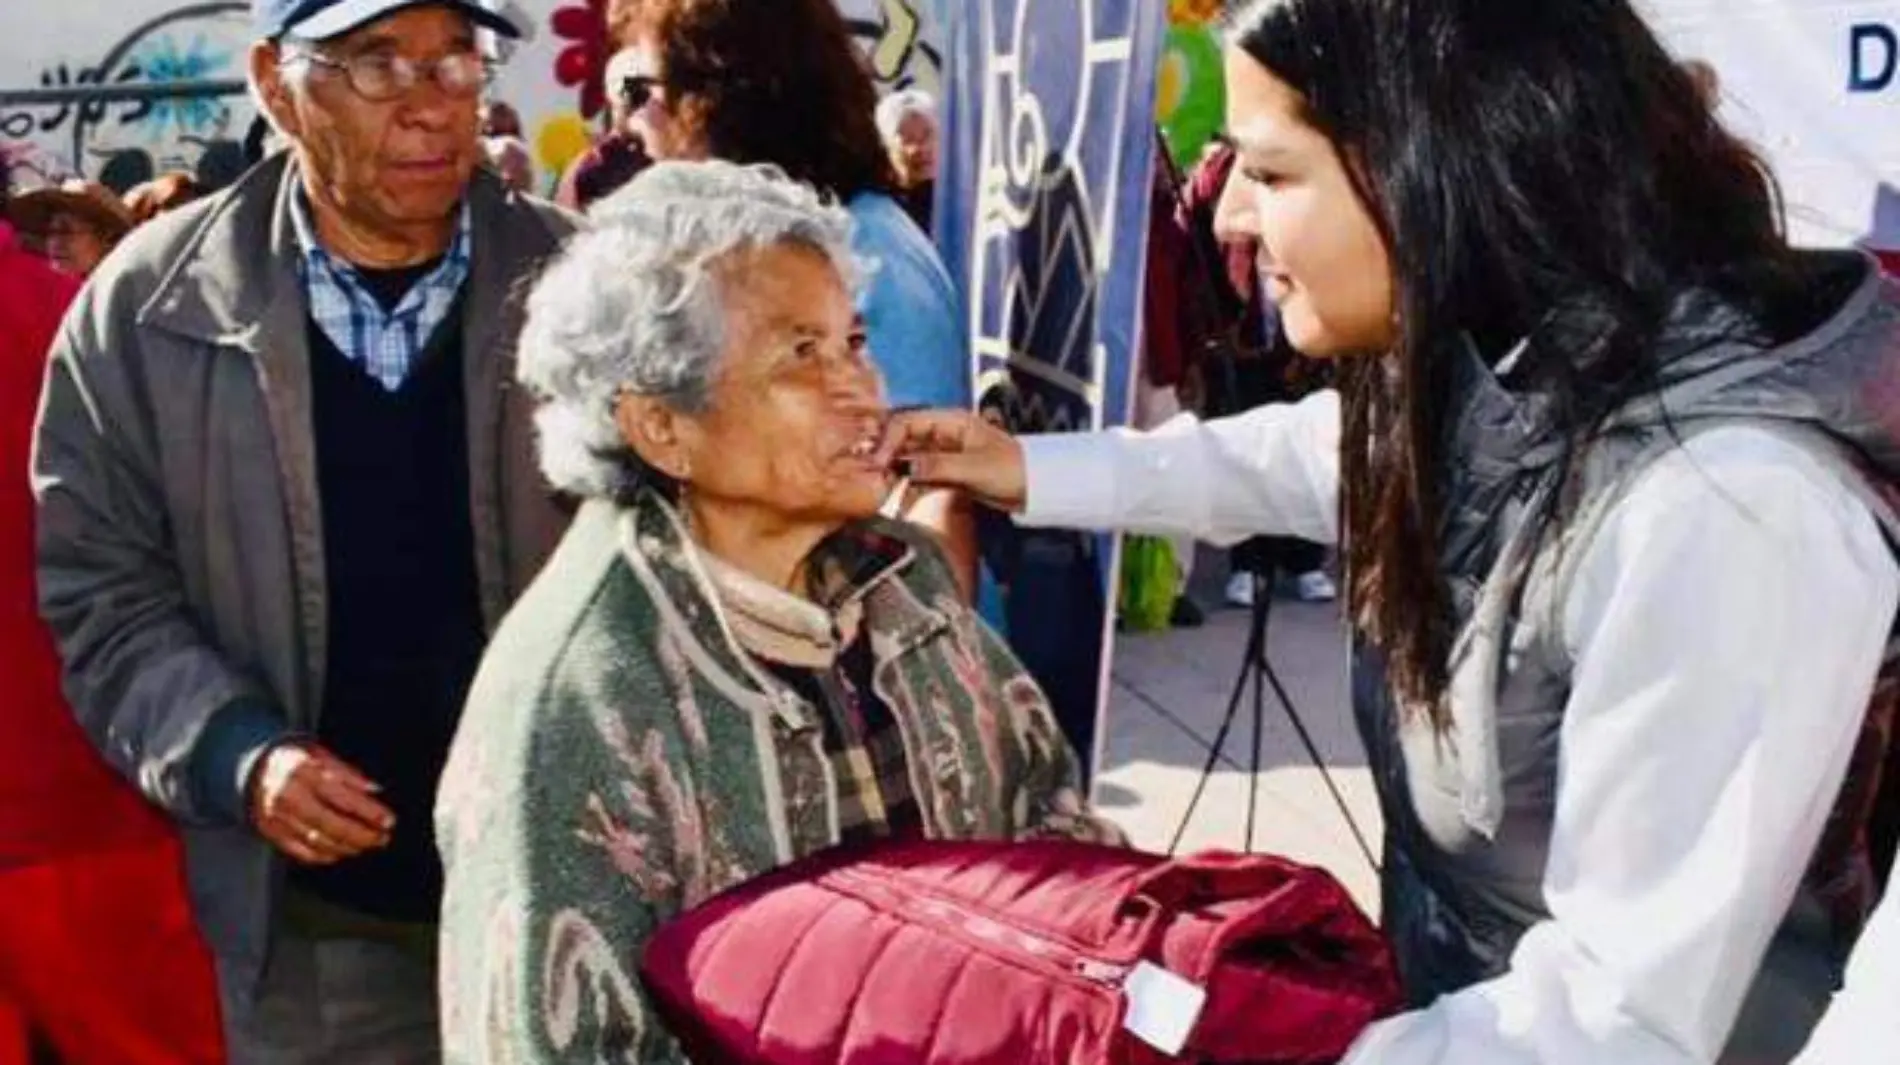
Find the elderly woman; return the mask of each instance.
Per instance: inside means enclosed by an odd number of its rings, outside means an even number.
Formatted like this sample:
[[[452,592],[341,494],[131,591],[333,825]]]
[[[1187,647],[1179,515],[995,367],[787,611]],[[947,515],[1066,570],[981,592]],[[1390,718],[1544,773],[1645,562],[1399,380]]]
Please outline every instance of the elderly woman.
[[[928,93],[916,87],[888,93],[879,103],[875,114],[876,124],[897,175],[899,203],[926,233],[931,230],[935,191],[938,173],[939,138],[936,100]]]
[[[609,23],[615,42],[623,48],[615,60],[615,88],[625,96],[626,126],[655,160],[715,158],[742,164],[771,164],[835,200],[851,212],[854,253],[874,265],[857,296],[867,335],[894,405],[967,407],[970,403],[971,355],[957,289],[932,244],[896,199],[902,187],[876,127],[877,88],[835,0],[611,0]],[[973,515],[953,493],[934,492],[906,502],[905,516],[942,534],[960,582],[971,593],[977,578],[977,550]]]
[[[1072,758],[1036,685],[962,601],[942,553],[926,532],[878,516],[894,489],[891,473],[869,460],[889,411],[852,302],[857,279],[848,214],[773,170],[710,162],[660,164],[596,208],[594,230],[576,238],[534,289],[520,352],[521,377],[541,398],[542,464],[555,486],[588,498],[561,549],[497,634],[473,689],[437,800],[438,837],[447,869],[442,980],[450,1061],[676,1061],[679,1053],[642,1004],[633,975],[647,937],[668,917],[744,880],[834,844],[890,838],[1121,838],[1085,808]]]

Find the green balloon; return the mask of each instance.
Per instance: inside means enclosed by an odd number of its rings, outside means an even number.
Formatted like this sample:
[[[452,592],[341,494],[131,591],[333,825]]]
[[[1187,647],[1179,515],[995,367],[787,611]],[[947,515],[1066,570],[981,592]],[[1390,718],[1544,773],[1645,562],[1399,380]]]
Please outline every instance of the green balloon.
[[[1216,133],[1220,132],[1226,118],[1222,48],[1211,26],[1172,25],[1166,35],[1157,119],[1177,160],[1190,165]]]

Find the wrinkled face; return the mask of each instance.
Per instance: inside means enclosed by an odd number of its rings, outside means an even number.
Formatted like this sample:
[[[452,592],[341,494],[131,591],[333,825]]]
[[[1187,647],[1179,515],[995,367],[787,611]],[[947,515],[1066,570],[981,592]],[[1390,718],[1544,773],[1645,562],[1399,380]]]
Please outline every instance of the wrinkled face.
[[[913,113],[905,116],[898,128],[894,148],[894,160],[905,185],[918,185],[936,180],[937,174],[938,139],[936,124],[929,116]]]
[[[624,130],[640,138],[648,155],[656,161],[701,159],[706,152],[678,118],[677,101],[665,85],[662,52],[658,38],[642,29],[623,52],[625,58],[621,68],[637,87],[632,107],[623,102],[618,106],[623,115],[621,125]],[[612,86],[614,93],[620,94],[623,86]]]
[[[1300,96],[1242,50],[1230,48],[1226,61],[1229,129],[1238,150],[1237,167],[1217,209],[1215,227],[1222,239],[1256,239],[1261,247],[1259,267],[1266,296],[1277,306],[1288,341],[1302,354],[1318,358],[1384,353],[1396,340],[1394,288],[1388,251],[1333,142],[1304,120]]]
[[[450,90],[429,74],[445,56],[478,57],[475,31],[466,16],[444,7],[424,6],[404,9],[343,36],[319,43],[286,45],[278,54],[285,84],[273,105],[279,121],[298,149],[313,195],[361,226],[390,232],[439,223],[453,214],[481,157],[479,137],[480,92]],[[405,59],[426,74],[388,100],[365,99],[339,64],[378,64]],[[313,53],[318,59],[294,59],[301,52]]]
[[[725,344],[707,411],[682,419],[681,439],[687,489],[696,502],[765,512],[786,523],[832,525],[876,514],[890,487],[890,476],[871,459],[887,412],[879,377],[848,291],[827,256],[793,245],[739,255],[720,272],[727,309]]]
[[[89,276],[108,251],[108,246],[102,234],[91,220],[82,215],[70,212],[58,212],[50,219],[44,240],[45,254],[54,269],[62,273],[80,277]]]

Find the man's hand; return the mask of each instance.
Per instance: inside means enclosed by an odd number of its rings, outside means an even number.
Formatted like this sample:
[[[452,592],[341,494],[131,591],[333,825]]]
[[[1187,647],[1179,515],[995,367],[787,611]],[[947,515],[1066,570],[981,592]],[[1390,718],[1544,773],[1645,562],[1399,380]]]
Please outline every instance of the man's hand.
[[[288,744],[270,750],[253,777],[249,798],[251,819],[259,834],[293,860],[309,865],[329,865],[388,845],[395,821],[394,813],[375,797],[380,788],[357,771],[316,745]]]

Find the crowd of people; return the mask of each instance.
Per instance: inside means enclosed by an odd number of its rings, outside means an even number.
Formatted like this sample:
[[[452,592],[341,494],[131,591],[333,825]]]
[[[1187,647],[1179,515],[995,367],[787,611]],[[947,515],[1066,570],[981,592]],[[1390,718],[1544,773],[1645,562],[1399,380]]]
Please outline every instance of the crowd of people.
[[[169,174],[123,197],[77,181],[0,200],[0,564],[0,657],[10,687],[0,754],[0,1062],[153,1063],[683,1062],[633,972],[655,929],[721,891],[828,848],[884,840],[1127,840],[1086,798],[1077,759],[1037,681],[978,614],[977,506],[1032,527],[1127,530],[1248,548],[1231,599],[1267,593],[1277,572],[1304,598],[1345,598],[1357,717],[1386,821],[1382,917],[1413,1008],[1366,1031],[1350,1065],[1852,1065],[1884,1056],[1900,904],[1879,906],[1893,860],[1900,446],[1890,427],[1900,295],[1864,255],[1791,249],[1769,171],[1714,118],[1708,82],[1673,61],[1625,0],[1247,0],[1228,17],[1228,132],[1190,174],[1156,171],[1140,429],[1022,438],[972,412],[964,308],[930,238],[939,142],[927,94],[879,95],[832,0],[614,0],[607,130],[543,201],[514,109],[491,98],[483,34],[519,35],[508,6],[479,0],[257,0],[248,79],[282,145],[223,191]]]

